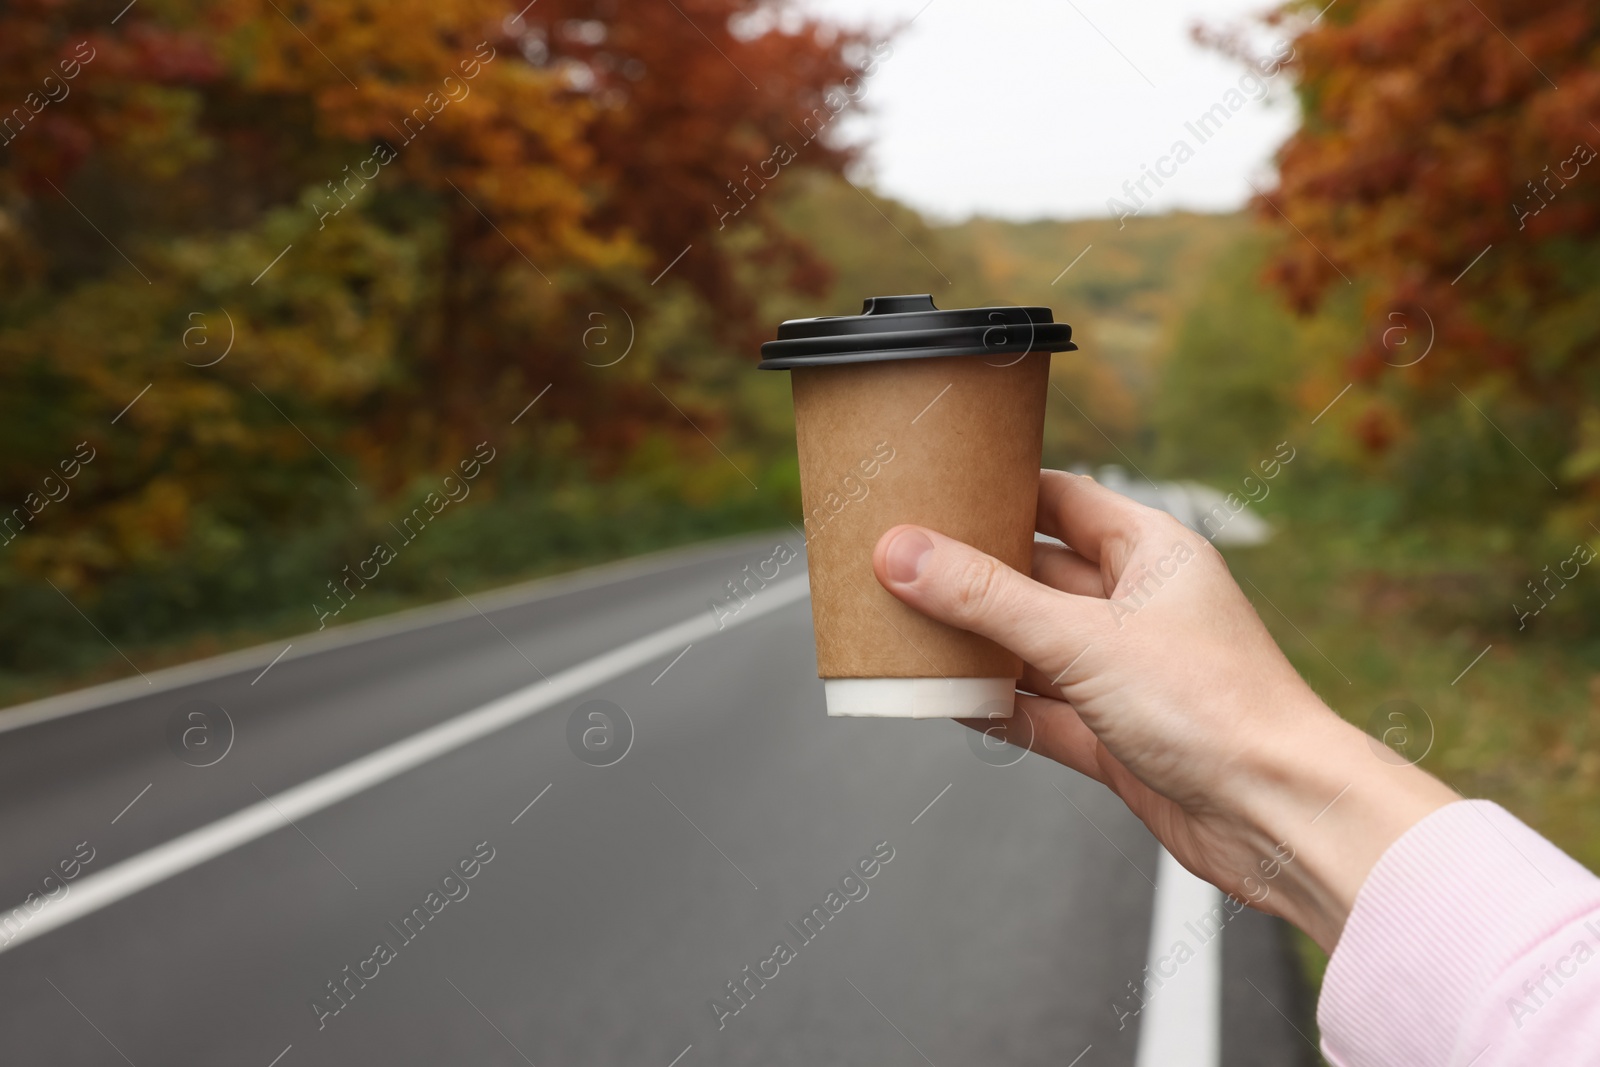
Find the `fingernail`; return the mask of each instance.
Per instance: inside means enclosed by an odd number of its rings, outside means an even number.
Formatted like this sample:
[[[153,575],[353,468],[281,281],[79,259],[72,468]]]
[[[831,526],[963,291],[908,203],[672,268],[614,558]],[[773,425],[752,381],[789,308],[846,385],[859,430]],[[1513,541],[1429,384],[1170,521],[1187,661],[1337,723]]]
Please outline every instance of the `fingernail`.
[[[911,529],[899,533],[890,543],[885,554],[885,570],[890,580],[899,583],[911,583],[919,577],[925,560],[934,547],[930,539],[919,530]]]

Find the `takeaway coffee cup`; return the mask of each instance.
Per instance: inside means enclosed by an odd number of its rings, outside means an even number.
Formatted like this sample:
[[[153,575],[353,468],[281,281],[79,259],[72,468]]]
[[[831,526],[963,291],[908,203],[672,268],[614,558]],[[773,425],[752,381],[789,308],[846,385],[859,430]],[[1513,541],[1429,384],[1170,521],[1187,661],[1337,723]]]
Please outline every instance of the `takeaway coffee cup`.
[[[923,525],[975,546],[1026,574],[1030,570],[1050,352],[1075,350],[1068,324],[1054,322],[1048,307],[1009,307],[939,310],[926,294],[868,298],[860,315],[789,320],[780,325],[777,339],[763,345],[761,368],[791,371],[818,666],[829,715],[927,718],[1009,716],[1021,658],[982,637],[944,625],[906,607],[880,586],[871,569],[872,548],[885,531],[901,522]]]

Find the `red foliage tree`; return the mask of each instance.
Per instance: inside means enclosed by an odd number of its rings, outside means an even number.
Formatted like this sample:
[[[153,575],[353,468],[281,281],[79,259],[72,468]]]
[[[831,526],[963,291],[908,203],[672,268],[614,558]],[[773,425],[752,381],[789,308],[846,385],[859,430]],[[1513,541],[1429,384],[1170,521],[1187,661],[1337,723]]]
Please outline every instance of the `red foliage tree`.
[[[1284,228],[1285,240],[1268,273],[1296,307],[1306,311],[1349,280],[1363,290],[1369,320],[1378,324],[1344,370],[1356,381],[1395,393],[1413,423],[1459,408],[1471,419],[1490,416],[1550,479],[1562,483],[1561,504],[1534,500],[1531,514],[1565,515],[1568,526],[1600,492],[1600,166],[1594,163],[1600,134],[1600,10],[1581,0],[1343,0],[1335,5],[1290,3],[1267,20],[1291,34],[1303,124],[1279,152],[1279,183],[1256,204],[1262,217]],[[1401,371],[1391,370],[1416,358],[1387,345],[1394,312],[1422,333],[1424,320],[1437,334],[1431,354]],[[1373,444],[1375,420],[1359,417],[1360,391],[1346,417]],[[1523,468],[1540,494],[1549,488]],[[1524,522],[1527,515],[1489,520]]]

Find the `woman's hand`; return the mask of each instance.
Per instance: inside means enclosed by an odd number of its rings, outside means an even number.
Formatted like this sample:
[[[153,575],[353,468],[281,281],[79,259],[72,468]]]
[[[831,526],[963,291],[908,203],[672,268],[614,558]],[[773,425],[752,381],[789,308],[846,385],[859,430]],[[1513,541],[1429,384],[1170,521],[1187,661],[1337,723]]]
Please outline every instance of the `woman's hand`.
[[[1030,579],[971,547],[920,527],[898,526],[885,533],[874,550],[874,568],[883,586],[910,606],[940,621],[984,635],[1020,654],[1027,663],[1013,719],[967,721],[1093,777],[1113,790],[1186,868],[1239,898],[1293,921],[1331,951],[1361,882],[1387,846],[1424,815],[1457,798],[1445,785],[1397,758],[1331,712],[1289,664],[1209,542],[1172,518],[1105,489],[1086,477],[1045,470],[1040,479],[1038,529],[1070,546],[1036,543]]]

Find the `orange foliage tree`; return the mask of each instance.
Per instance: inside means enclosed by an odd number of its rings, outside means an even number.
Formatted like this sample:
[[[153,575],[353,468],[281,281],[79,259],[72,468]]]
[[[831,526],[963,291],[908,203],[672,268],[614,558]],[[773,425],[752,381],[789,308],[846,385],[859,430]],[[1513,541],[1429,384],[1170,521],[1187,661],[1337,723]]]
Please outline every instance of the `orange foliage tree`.
[[[817,289],[826,272],[759,199],[741,214],[738,241],[718,232],[730,184],[762,162],[861,68],[863,41],[764,0],[626,4],[612,0],[456,0],[148,0],[132,5],[13,0],[0,11],[0,448],[0,505],[24,510],[1,539],[0,580],[33,573],[90,591],[114,573],[198,553],[226,554],[257,531],[314,523],[352,498],[382,502],[428,471],[469,456],[478,440],[518,441],[509,421],[548,386],[539,414],[592,455],[624,455],[656,424],[683,424],[651,382],[675,376],[669,355],[638,355],[627,372],[598,378],[580,357],[588,310],[623,303],[645,319],[666,300],[688,301],[712,348],[754,336],[752,276]],[[80,440],[97,456],[71,483],[71,502],[31,507]],[[822,142],[807,147],[805,166],[839,169],[848,153]]]
[[[1600,9],[1579,0],[1322,0],[1286,5],[1267,20],[1294,37],[1292,63],[1304,122],[1279,152],[1279,184],[1256,203],[1261,215],[1281,227],[1285,238],[1268,273],[1303,312],[1341,291],[1362,293],[1369,334],[1342,366],[1325,373],[1328,388],[1358,384],[1337,415],[1413,497],[1475,512],[1487,526],[1586,536],[1600,486],[1600,91]]]

